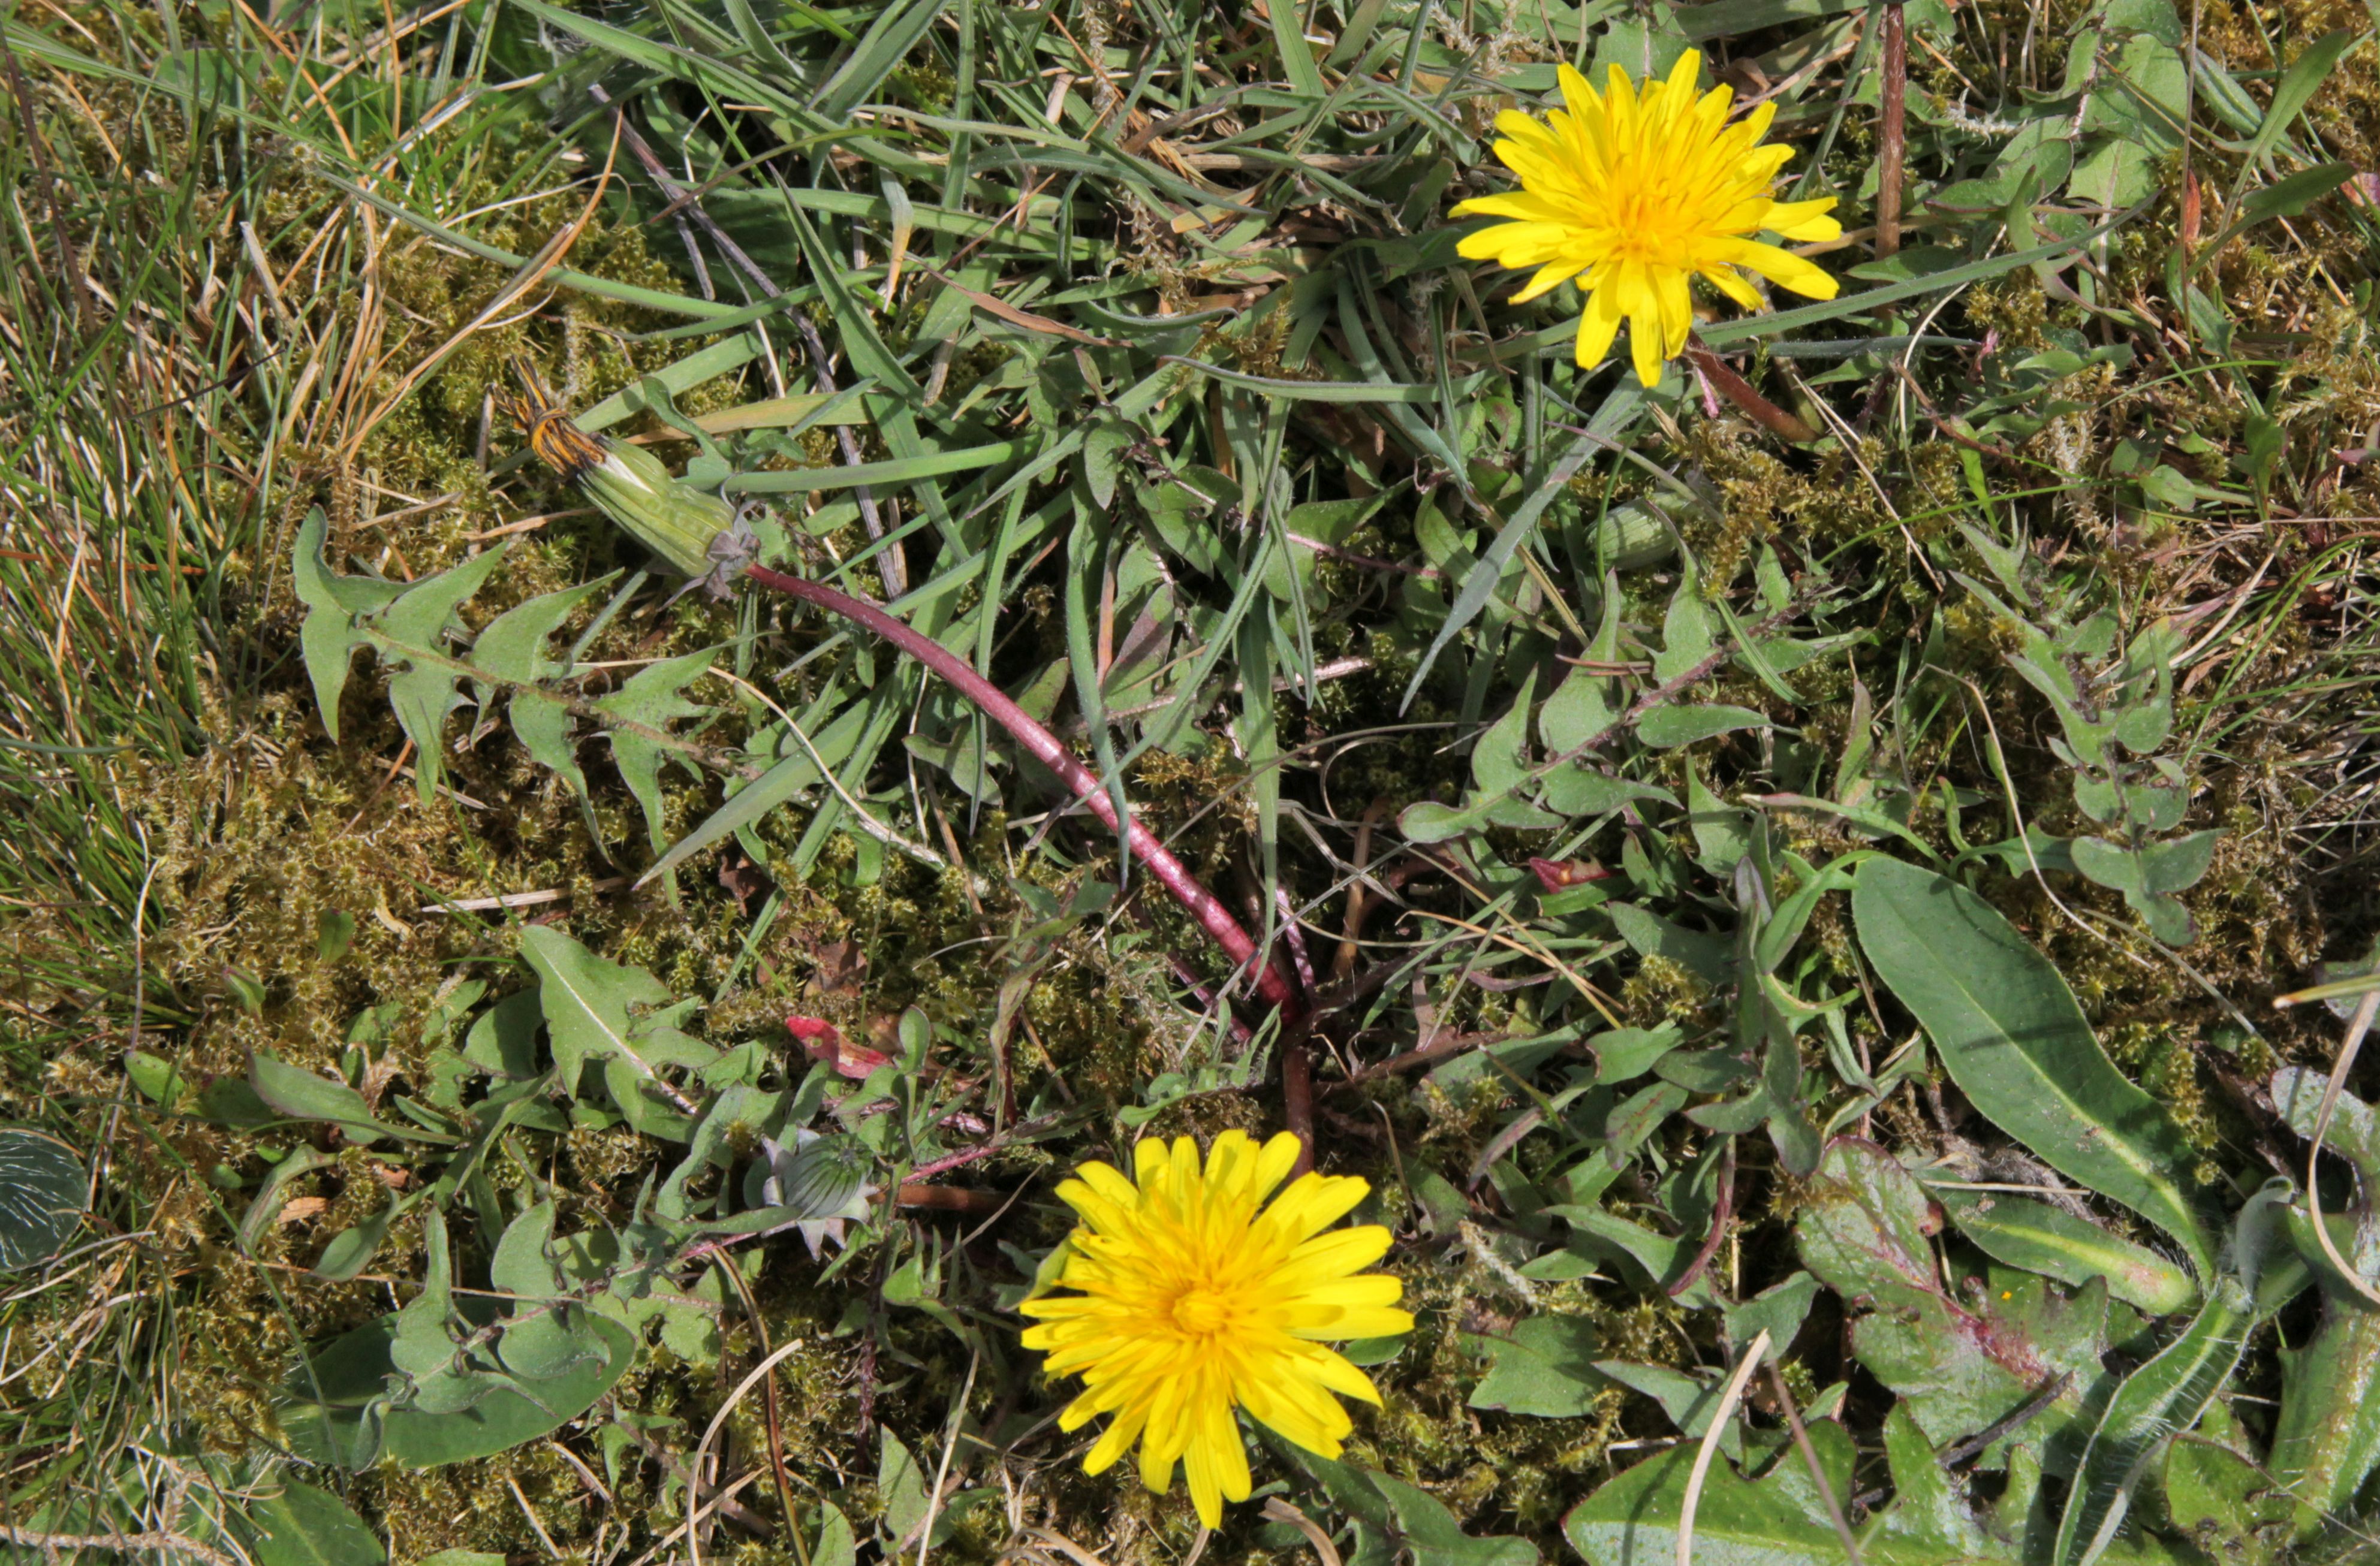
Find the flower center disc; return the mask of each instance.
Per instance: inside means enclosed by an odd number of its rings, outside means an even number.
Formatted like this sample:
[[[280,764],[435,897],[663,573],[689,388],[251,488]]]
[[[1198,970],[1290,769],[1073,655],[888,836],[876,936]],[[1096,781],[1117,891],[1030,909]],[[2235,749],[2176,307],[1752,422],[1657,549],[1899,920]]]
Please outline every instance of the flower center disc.
[[[1174,1325],[1184,1333],[1198,1336],[1212,1334],[1223,1327],[1231,1315],[1228,1303],[1220,1293],[1204,1288],[1192,1288],[1177,1297],[1171,1309]]]

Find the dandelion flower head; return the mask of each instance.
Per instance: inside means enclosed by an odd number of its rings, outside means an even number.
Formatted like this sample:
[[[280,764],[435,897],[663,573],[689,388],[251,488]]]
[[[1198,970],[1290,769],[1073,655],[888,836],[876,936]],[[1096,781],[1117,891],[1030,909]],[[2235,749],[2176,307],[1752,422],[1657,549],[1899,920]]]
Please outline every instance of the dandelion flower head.
[[[1758,310],[1763,299],[1742,274],[1748,272],[1815,299],[1836,296],[1837,280],[1808,261],[1754,237],[1765,232],[1796,242],[1840,237],[1832,197],[1779,202],[1770,193],[1791,148],[1759,144],[1775,115],[1768,103],[1730,126],[1730,89],[1721,86],[1696,96],[1700,55],[1688,50],[1665,80],[1649,80],[1640,92],[1616,65],[1602,95],[1566,63],[1557,71],[1563,102],[1543,123],[1512,109],[1498,115],[1496,154],[1521,180],[1518,191],[1464,200],[1452,212],[1511,219],[1463,238],[1460,254],[1536,273],[1513,298],[1520,303],[1572,280],[1586,296],[1576,341],[1577,364],[1591,369],[1605,358],[1623,318],[1630,323],[1632,358],[1641,382],[1654,385],[1665,361],[1683,352],[1693,322],[1688,279],[1698,274],[1743,309]]]
[[[1300,1142],[1285,1133],[1261,1145],[1236,1129],[1217,1136],[1203,1164],[1190,1137],[1138,1143],[1133,1179],[1102,1161],[1087,1162],[1056,1193],[1081,1216],[1059,1283],[1076,1293],[1032,1299],[1019,1308],[1039,1321],[1022,1335],[1025,1347],[1046,1352],[1050,1375],[1080,1374],[1086,1388],[1061,1414],[1061,1428],[1072,1432],[1103,1413],[1113,1419],[1084,1461],[1092,1475],[1112,1466],[1138,1439],[1142,1480],[1154,1492],[1169,1489],[1179,1460],[1200,1522],[1219,1526],[1222,1501],[1246,1499],[1252,1484],[1235,1409],[1303,1449],[1335,1459],[1354,1425],[1334,1394],[1379,1402],[1366,1375],[1325,1342],[1399,1334],[1412,1329],[1398,1278],[1363,1272],[1390,1248],[1390,1232],[1375,1224],[1324,1232],[1369,1192],[1364,1179],[1305,1173],[1265,1205],[1297,1160]]]

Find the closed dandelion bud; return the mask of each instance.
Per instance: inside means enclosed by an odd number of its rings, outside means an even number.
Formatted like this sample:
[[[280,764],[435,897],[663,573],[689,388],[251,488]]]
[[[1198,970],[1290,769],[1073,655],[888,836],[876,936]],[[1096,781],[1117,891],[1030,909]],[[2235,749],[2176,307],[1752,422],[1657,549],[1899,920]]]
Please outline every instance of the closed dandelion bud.
[[[723,557],[713,544],[731,533],[736,520],[734,507],[723,499],[676,480],[660,460],[642,448],[582,431],[552,398],[532,370],[518,363],[526,395],[505,398],[507,409],[527,433],[532,450],[549,467],[567,480],[618,526],[681,576],[701,579],[712,574]]]
[[[1593,540],[1609,566],[1620,571],[1633,570],[1668,561],[1676,552],[1676,538],[1663,521],[1640,504],[1632,503],[1611,507],[1597,524]]]
[[[835,1135],[808,1138],[781,1166],[780,1190],[782,1205],[800,1210],[808,1218],[840,1216],[860,1194],[870,1161],[866,1149],[854,1136]]]
[[[827,1239],[842,1244],[845,1221],[864,1220],[878,1187],[866,1178],[871,1164],[870,1155],[857,1138],[847,1135],[827,1135],[795,1128],[791,1147],[763,1137],[762,1157],[747,1178],[747,1195],[762,1206],[784,1208],[795,1216],[789,1220],[817,1256]]]

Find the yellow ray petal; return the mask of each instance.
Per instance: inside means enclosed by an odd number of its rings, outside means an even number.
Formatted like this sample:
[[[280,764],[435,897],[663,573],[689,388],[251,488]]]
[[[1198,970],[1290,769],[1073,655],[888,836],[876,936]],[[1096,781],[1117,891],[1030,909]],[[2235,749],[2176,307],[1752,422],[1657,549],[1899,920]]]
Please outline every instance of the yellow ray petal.
[[[1591,291],[1581,316],[1574,358],[1581,369],[1590,370],[1600,364],[1609,352],[1621,319],[1618,311],[1611,308],[1614,294],[1609,287]]]
[[[1557,257],[1571,236],[1569,230],[1557,224],[1515,222],[1500,225],[1467,237],[1458,243],[1458,252],[1473,259],[1493,259],[1508,268],[1515,271],[1539,265]]]
[[[1290,1293],[1303,1296],[1308,1288],[1366,1268],[1385,1255],[1393,1240],[1389,1231],[1380,1225],[1365,1225],[1318,1235],[1299,1244],[1274,1272],[1275,1286]]]
[[[1318,1306],[1342,1309],[1394,1305],[1402,1296],[1403,1281],[1391,1275],[1366,1273],[1354,1276],[1342,1276],[1297,1290],[1293,1299],[1295,1306],[1303,1308]]]
[[[1128,1451],[1145,1426],[1147,1415],[1146,1409],[1134,1408],[1122,1411],[1083,1460],[1086,1474],[1096,1475],[1109,1469]]]
[[[1359,1339],[1399,1336],[1412,1330],[1415,1319],[1405,1310],[1384,1306],[1346,1307],[1326,1327],[1305,1329],[1292,1329],[1292,1336],[1313,1341],[1351,1341]]]
[[[1572,222],[1572,215],[1567,208],[1541,195],[1534,194],[1524,190],[1466,200],[1450,210],[1451,217],[1495,216],[1538,223],[1565,224]]]
[[[1656,282],[1662,331],[1661,351],[1664,358],[1674,358],[1683,352],[1694,320],[1686,273],[1666,270]]]
[[[1734,302],[1746,310],[1758,310],[1764,302],[1760,295],[1744,281],[1741,274],[1730,266],[1709,266],[1700,269],[1700,274]]]
[[[1221,1490],[1216,1468],[1215,1452],[1208,1441],[1193,1439],[1183,1455],[1186,1482],[1196,1512],[1202,1525],[1210,1529],[1220,1527],[1221,1517]]]
[[[1301,1241],[1315,1234],[1354,1208],[1369,1192],[1368,1183],[1357,1177],[1334,1177],[1310,1172],[1291,1184],[1267,1211],[1266,1220],[1279,1232]]]
[[[1541,266],[1524,287],[1512,296],[1511,303],[1519,304],[1539,297],[1573,277],[1582,269],[1580,263],[1555,259]]]
[[[1799,242],[1817,242],[1840,237],[1841,231],[1840,221],[1828,215],[1837,204],[1835,197],[1826,197],[1807,200],[1774,203],[1765,216],[1765,226],[1785,237]]]
[[[1269,1139],[1262,1147],[1259,1160],[1257,1184],[1259,1196],[1269,1196],[1291,1172],[1304,1150],[1304,1143],[1294,1135],[1284,1131]]]
[[[1777,285],[1815,298],[1830,299],[1838,295],[1839,280],[1809,261],[1777,247],[1748,241],[1737,241],[1725,253],[1725,260],[1762,275]]]
[[[1145,1194],[1154,1186],[1168,1168],[1169,1159],[1166,1144],[1159,1139],[1151,1138],[1139,1141],[1134,1148],[1135,1171],[1134,1178],[1140,1190]]]
[[[1329,1390],[1378,1406],[1381,1402],[1379,1393],[1362,1370],[1338,1354],[1323,1349],[1302,1366],[1308,1378]]]
[[[1558,139],[1548,125],[1516,110],[1508,109],[1500,112],[1494,119],[1495,127],[1504,138],[1548,153],[1557,151]]]
[[[1080,1166],[1076,1171],[1076,1179],[1088,1187],[1100,1198],[1121,1208],[1128,1210],[1136,1205],[1140,1195],[1138,1187],[1115,1168],[1104,1162],[1095,1160]]]

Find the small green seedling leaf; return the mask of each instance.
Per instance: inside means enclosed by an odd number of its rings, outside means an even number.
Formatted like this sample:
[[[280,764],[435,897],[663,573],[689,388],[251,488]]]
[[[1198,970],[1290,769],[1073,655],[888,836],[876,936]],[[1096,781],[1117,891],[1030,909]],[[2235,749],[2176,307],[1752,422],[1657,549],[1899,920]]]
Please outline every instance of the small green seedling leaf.
[[[268,1051],[257,1050],[251,1057],[249,1083],[259,1099],[280,1114],[293,1120],[332,1123],[352,1142],[367,1146],[384,1137],[417,1140],[448,1140],[434,1134],[393,1125],[376,1118],[363,1095],[345,1083],[286,1064]]]
[[[381,1566],[387,1555],[381,1542],[341,1499],[318,1487],[286,1479],[279,1493],[254,1501],[249,1519],[262,1530],[252,1550],[258,1566]]]
[[[1599,1338],[1592,1321],[1581,1317],[1538,1316],[1518,1322],[1506,1336],[1472,1338],[1469,1342],[1488,1352],[1491,1366],[1469,1397],[1470,1407],[1548,1417],[1572,1417],[1588,1413],[1609,1382],[1593,1366]]]
[[[352,943],[357,927],[354,916],[344,911],[325,909],[317,917],[317,958],[325,965],[336,963],[344,957]]]

